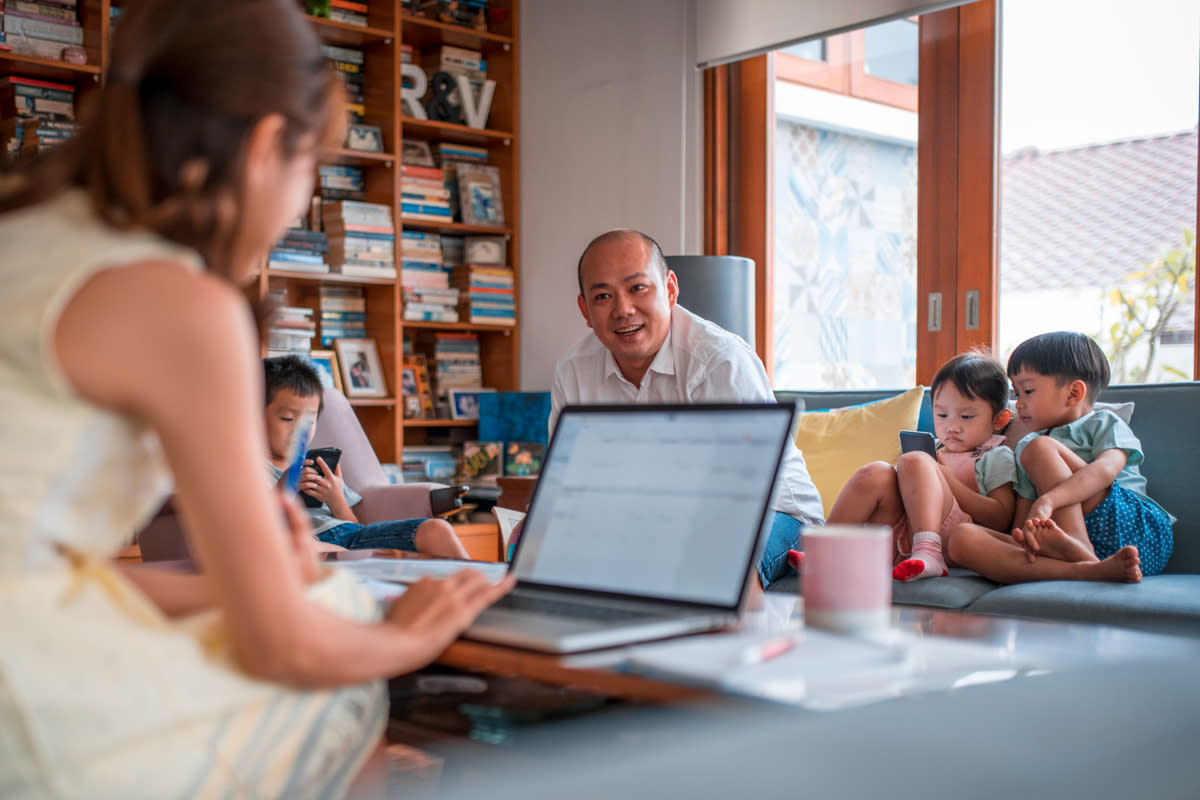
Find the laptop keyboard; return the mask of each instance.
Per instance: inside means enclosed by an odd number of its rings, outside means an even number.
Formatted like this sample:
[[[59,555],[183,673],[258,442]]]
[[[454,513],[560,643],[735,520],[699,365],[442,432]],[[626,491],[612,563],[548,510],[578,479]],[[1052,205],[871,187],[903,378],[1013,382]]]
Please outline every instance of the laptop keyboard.
[[[650,618],[660,616],[651,612],[620,608],[605,607],[562,600],[521,596],[509,594],[495,603],[492,608],[531,612],[553,616],[605,621]]]

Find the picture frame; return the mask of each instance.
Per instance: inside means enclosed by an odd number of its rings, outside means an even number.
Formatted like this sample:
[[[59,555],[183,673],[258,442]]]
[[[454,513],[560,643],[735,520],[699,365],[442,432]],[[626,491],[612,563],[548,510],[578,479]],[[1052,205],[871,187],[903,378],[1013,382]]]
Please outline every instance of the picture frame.
[[[384,153],[382,129],[377,125],[353,124],[349,126],[345,145],[347,149],[364,152]]]
[[[499,235],[473,235],[464,237],[464,263],[479,265],[506,265],[506,237]]]
[[[348,398],[386,397],[388,393],[383,367],[376,341],[372,338],[340,338],[333,341],[342,376],[343,392]]]
[[[462,443],[462,456],[461,463],[463,475],[470,484],[495,484],[495,479],[501,475],[501,466],[503,458],[503,442],[491,441],[467,440]]]
[[[451,388],[448,392],[448,397],[450,409],[450,418],[456,420],[479,420],[480,394],[495,390],[491,389],[463,389]]]
[[[416,389],[415,402],[406,396],[403,407],[405,418],[414,419],[433,419],[435,415],[426,355],[419,353],[404,355],[402,359],[402,370],[411,369]]]
[[[505,221],[499,168],[494,165],[460,162],[456,169],[459,188],[459,201],[462,219],[465,224],[473,225],[502,227]]]
[[[405,138],[402,143],[401,163],[406,165],[432,167],[436,166],[430,145],[427,141]]]
[[[332,350],[311,350],[309,356],[309,360],[311,364],[321,378],[322,385],[327,388],[334,388],[344,393],[336,352]]]

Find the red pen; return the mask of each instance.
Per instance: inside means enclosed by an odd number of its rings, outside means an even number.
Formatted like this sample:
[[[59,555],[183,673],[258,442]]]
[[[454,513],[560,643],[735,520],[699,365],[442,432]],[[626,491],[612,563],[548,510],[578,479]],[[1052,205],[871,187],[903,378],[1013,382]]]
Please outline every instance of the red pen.
[[[745,650],[738,661],[742,665],[751,665],[765,662],[788,652],[796,647],[797,641],[795,635],[788,635],[766,641]]]

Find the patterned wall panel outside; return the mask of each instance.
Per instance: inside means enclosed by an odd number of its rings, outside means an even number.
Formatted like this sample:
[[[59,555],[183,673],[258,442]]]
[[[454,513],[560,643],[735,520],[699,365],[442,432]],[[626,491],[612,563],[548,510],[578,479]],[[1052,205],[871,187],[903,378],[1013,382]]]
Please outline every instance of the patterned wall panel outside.
[[[775,192],[774,382],[777,389],[896,388],[912,386],[915,379],[916,291],[916,208],[917,166],[914,146],[800,124],[779,118],[776,129]]]

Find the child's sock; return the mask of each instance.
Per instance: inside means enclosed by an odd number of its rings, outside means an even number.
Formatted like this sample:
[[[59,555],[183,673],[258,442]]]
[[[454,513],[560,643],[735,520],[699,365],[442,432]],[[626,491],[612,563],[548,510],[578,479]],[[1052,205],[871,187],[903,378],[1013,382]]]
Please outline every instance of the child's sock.
[[[893,571],[893,578],[904,582],[931,577],[944,576],[948,574],[942,555],[942,545],[940,535],[931,531],[920,531],[913,535],[912,557],[898,564]]]

